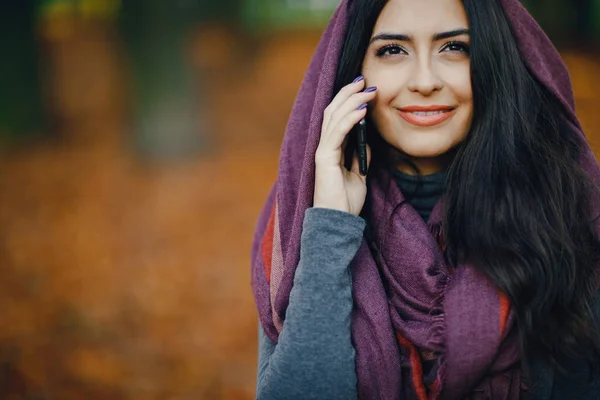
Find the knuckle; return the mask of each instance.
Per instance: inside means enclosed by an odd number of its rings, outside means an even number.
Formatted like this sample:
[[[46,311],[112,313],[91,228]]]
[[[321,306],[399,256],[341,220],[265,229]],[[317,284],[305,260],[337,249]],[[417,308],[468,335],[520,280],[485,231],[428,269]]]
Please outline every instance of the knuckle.
[[[346,85],[338,92],[338,96],[341,97],[348,97],[354,93],[354,91],[351,85]]]
[[[315,154],[315,165],[318,166],[322,165],[326,157],[324,156],[322,149],[321,151],[317,150],[317,151]]]
[[[349,132],[352,126],[352,124],[346,121],[344,123],[339,125],[338,129],[339,129],[341,135],[347,135]]]
[[[320,158],[321,160],[321,153],[318,148],[317,151],[315,153],[315,163],[317,163],[318,165]]]
[[[354,87],[354,83],[350,83],[344,86],[343,86],[342,90],[345,90],[347,92],[352,92],[356,90]]]
[[[322,159],[324,155],[325,151],[326,152],[324,148],[325,147],[322,143],[320,144],[319,144],[315,152],[315,158]]]
[[[337,111],[335,111],[330,114],[330,118],[332,121],[336,121],[339,117],[339,111],[335,110]]]

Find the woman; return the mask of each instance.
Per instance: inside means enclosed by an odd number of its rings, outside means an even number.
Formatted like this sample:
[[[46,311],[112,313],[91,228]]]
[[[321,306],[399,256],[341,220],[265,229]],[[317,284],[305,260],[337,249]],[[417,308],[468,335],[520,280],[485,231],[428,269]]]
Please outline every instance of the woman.
[[[259,220],[253,247],[253,286],[260,317],[258,398],[473,399],[600,399],[597,375],[600,347],[592,309],[599,310],[597,269],[600,252],[596,222],[600,213],[600,171],[575,115],[570,81],[565,67],[549,40],[517,0],[344,0],[333,17],[313,58],[290,118],[281,153],[279,176]],[[366,178],[359,173],[357,158],[347,153],[348,134],[362,118],[367,118],[372,160]]]

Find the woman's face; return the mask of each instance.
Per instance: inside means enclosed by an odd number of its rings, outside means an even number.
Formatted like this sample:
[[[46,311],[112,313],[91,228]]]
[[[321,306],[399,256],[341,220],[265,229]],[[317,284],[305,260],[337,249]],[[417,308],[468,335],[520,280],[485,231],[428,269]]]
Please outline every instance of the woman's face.
[[[363,64],[363,73],[368,86],[378,86],[377,96],[370,107],[372,119],[383,138],[391,145],[409,156],[423,174],[434,173],[444,168],[447,161],[444,155],[463,141],[469,132],[473,113],[473,106],[470,71],[468,20],[461,0],[389,0],[377,20]],[[406,165],[399,168],[406,170]]]

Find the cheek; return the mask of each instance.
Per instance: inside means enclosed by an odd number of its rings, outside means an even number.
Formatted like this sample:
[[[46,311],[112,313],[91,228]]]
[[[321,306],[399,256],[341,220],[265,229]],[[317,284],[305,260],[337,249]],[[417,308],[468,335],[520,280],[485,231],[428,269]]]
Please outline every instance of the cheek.
[[[395,97],[391,92],[387,92],[379,93],[375,101],[370,105],[371,111],[371,117],[376,126],[381,133],[387,131],[386,127],[388,127],[392,121],[391,122],[390,104]]]
[[[449,74],[445,77],[447,87],[451,88],[457,101],[464,105],[468,104],[472,104],[472,87],[471,82],[470,69],[465,68]]]
[[[386,115],[386,110],[389,110],[390,106],[396,99],[403,89],[404,84],[400,78],[402,76],[402,72],[392,68],[380,68],[375,71],[373,70],[364,71],[366,86],[375,86],[378,88],[376,98],[370,105],[371,114],[377,121],[384,115]]]
[[[377,98],[389,98],[398,94],[405,84],[403,81],[402,77],[406,75],[402,68],[392,65],[386,65],[382,63],[378,63],[374,61],[369,61],[363,67],[363,74],[365,77],[366,86],[376,86],[378,89],[377,94]]]
[[[464,139],[468,134],[471,128],[473,117],[473,97],[470,76],[457,81],[455,85],[455,94],[459,103],[459,107],[462,108],[462,117],[460,120],[462,135],[461,139]]]

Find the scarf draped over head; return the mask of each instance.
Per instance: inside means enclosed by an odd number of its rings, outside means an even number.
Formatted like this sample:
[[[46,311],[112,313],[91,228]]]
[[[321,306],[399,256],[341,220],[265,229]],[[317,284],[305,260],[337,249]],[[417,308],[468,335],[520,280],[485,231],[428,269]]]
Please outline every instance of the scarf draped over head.
[[[356,357],[359,397],[372,399],[442,398],[446,399],[473,398],[517,399],[522,388],[515,319],[507,300],[487,278],[470,265],[461,265],[453,270],[444,260],[440,226],[442,218],[440,203],[436,206],[427,225],[411,207],[401,207],[403,197],[389,172],[378,168],[369,179],[369,222],[372,232],[369,245],[364,239],[351,265],[354,305],[351,328]],[[284,322],[295,272],[299,261],[301,233],[305,210],[312,205],[314,186],[314,159],[320,135],[324,110],[334,95],[333,90],[352,0],[343,0],[333,16],[320,41],[302,84],[288,123],[281,151],[278,178],[271,191],[258,221],[252,248],[252,285],[262,327],[269,338],[276,343]],[[500,0],[523,59],[531,72],[562,104],[565,116],[576,132],[585,140],[574,110],[574,99],[567,69],[551,42],[518,0]],[[421,376],[420,353],[440,354],[437,380],[426,390]],[[600,169],[587,143],[580,162],[594,182],[600,182]],[[600,215],[600,201],[594,196],[592,203],[594,215]]]

